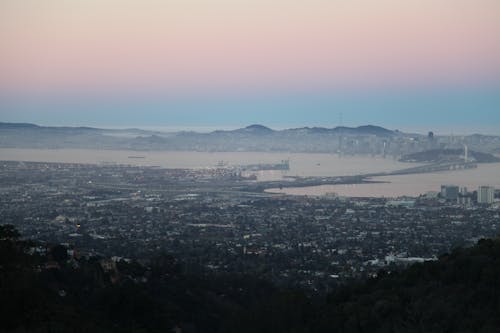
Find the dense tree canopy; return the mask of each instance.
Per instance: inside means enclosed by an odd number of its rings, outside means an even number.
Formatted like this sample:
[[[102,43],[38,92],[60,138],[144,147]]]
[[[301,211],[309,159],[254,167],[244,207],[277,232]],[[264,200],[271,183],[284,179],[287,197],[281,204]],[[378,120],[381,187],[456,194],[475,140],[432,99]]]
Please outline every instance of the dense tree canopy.
[[[242,275],[203,276],[184,273],[176,259],[168,255],[161,255],[151,260],[149,265],[120,261],[114,264],[107,258],[70,258],[62,245],[50,246],[19,240],[19,233],[11,226],[0,226],[0,311],[2,318],[0,330],[8,332],[167,332],[177,327],[184,332],[498,332],[500,325],[500,240],[482,240],[474,248],[458,249],[434,262],[414,265],[402,271],[380,272],[377,278],[346,285],[323,298],[310,297],[300,290],[280,289],[265,281]]]

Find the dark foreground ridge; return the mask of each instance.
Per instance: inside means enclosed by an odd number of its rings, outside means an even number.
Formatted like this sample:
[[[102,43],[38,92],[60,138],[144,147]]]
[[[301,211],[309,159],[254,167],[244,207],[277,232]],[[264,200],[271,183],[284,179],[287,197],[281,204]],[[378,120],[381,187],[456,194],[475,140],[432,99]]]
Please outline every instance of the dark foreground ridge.
[[[202,275],[186,271],[180,262],[168,255],[157,256],[146,263],[128,262],[96,257],[82,258],[62,245],[51,245],[21,240],[16,230],[10,225],[0,225],[0,312],[2,316],[0,331],[5,332],[498,332],[500,319],[500,239],[479,241],[476,246],[466,249],[458,249],[434,262],[416,264],[402,271],[379,272],[378,277],[340,287],[324,298],[307,297],[301,290],[279,289],[264,281],[241,275]]]

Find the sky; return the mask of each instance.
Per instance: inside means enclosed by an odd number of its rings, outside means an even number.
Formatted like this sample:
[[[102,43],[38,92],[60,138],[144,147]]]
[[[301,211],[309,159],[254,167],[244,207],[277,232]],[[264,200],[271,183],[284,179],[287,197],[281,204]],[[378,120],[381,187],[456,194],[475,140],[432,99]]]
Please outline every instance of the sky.
[[[500,132],[500,0],[155,0],[0,0],[0,121],[32,122],[49,125],[68,125],[156,127],[236,126],[261,123],[272,127],[358,125],[372,123],[393,128],[423,130],[434,127],[444,131]]]

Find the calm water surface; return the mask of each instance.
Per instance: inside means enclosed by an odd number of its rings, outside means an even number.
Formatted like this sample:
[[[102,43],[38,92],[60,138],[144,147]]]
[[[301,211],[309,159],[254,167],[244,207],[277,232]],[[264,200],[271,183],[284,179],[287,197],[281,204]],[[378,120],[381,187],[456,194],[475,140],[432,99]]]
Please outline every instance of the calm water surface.
[[[154,151],[102,150],[80,149],[20,149],[0,148],[0,160],[51,162],[74,163],[88,163],[92,164],[111,163],[144,166],[158,166],[166,168],[198,168],[215,167],[221,160],[226,165],[243,165],[265,163],[278,163],[282,160],[288,159],[290,163],[290,170],[286,172],[276,171],[269,171],[257,173],[262,178],[278,179],[285,175],[294,176],[335,176],[395,170],[410,167],[417,164],[402,163],[391,159],[364,157],[342,157],[332,154],[269,153],[255,152],[190,152],[168,151]],[[131,156],[140,156],[145,158],[128,158]]]
[[[500,163],[494,163],[492,164],[481,164],[475,169],[419,174],[378,177],[373,178],[372,180],[388,182],[390,183],[364,184],[340,185],[327,185],[298,188],[271,189],[267,192],[278,193],[284,193],[294,195],[310,195],[314,196],[335,193],[340,196],[357,197],[383,197],[416,196],[431,191],[439,191],[442,184],[453,184],[463,187],[467,187],[469,191],[477,190],[477,186],[486,185],[493,186],[498,189],[500,188]]]
[[[390,159],[384,159],[380,157],[348,156],[341,156],[330,154],[272,153],[250,152],[195,152],[161,151],[142,152],[123,150],[63,149],[20,149],[0,148],[0,160],[97,164],[106,163],[111,163],[142,166],[158,166],[166,168],[205,168],[216,167],[221,160],[226,165],[243,165],[263,163],[277,163],[288,158],[290,162],[290,170],[285,172],[281,171],[262,171],[257,173],[259,180],[272,180],[281,179],[285,176],[337,176],[389,171],[411,167],[418,164],[403,163]],[[500,163],[479,165],[477,169],[464,170],[426,174],[378,177],[372,180],[391,182],[380,184],[341,185],[328,185],[298,188],[271,189],[270,192],[283,193],[295,195],[322,195],[333,192],[343,196],[368,197],[390,197],[406,195],[414,196],[431,191],[438,191],[441,184],[454,184],[467,187],[472,190],[476,189],[479,185],[489,185],[500,188]],[[145,158],[128,158],[131,156],[140,156]]]

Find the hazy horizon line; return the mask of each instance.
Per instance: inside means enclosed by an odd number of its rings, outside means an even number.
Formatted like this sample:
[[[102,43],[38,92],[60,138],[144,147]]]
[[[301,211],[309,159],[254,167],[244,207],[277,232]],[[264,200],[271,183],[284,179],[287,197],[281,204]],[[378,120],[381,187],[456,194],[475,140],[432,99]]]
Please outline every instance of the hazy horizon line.
[[[189,131],[201,133],[207,133],[219,130],[234,130],[244,128],[251,125],[261,125],[276,130],[282,130],[309,127],[331,128],[340,127],[356,127],[369,125],[382,127],[390,130],[413,134],[427,135],[431,130],[435,135],[442,136],[454,136],[478,134],[498,136],[500,132],[499,126],[472,126],[472,128],[464,126],[425,126],[425,129],[421,126],[412,127],[406,126],[399,126],[370,123],[356,123],[316,124],[312,123],[306,124],[271,124],[264,122],[245,123],[233,124],[217,124],[201,125],[183,124],[161,125],[136,124],[122,125],[117,125],[102,123],[83,122],[71,123],[54,123],[22,121],[0,121],[6,123],[23,123],[32,124],[44,127],[86,127],[102,129],[119,130],[134,129],[169,133],[185,131]]]

